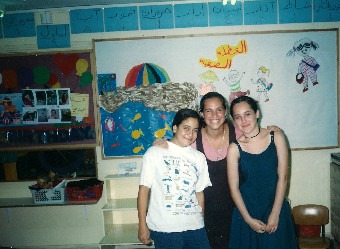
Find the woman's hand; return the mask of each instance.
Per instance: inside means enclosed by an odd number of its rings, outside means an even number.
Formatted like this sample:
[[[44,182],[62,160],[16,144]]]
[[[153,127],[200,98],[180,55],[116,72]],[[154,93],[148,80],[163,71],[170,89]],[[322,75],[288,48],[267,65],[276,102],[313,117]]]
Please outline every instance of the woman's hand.
[[[147,226],[146,225],[142,225],[142,227],[140,224],[138,231],[138,238],[140,241],[142,243],[146,245],[150,244],[151,243],[150,236],[150,232]]]
[[[282,130],[278,127],[274,125],[269,125],[271,126],[267,126],[267,130],[268,132],[275,131],[273,132],[277,131],[281,131]]]
[[[168,149],[168,145],[166,141],[168,140],[165,138],[158,138],[156,139],[155,139],[152,145],[158,147],[165,149]]]
[[[262,221],[252,218],[247,222],[248,224],[255,232],[260,233],[264,233],[266,230],[266,223],[265,225]]]
[[[266,228],[266,232],[270,233],[268,234],[274,233],[277,229],[279,221],[279,216],[275,214],[271,213],[268,219],[268,222]]]

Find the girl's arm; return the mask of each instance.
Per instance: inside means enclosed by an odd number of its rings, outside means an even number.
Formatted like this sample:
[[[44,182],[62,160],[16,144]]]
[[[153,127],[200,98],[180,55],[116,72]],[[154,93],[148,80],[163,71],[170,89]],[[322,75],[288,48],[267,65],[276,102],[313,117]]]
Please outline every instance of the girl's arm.
[[[279,221],[279,216],[284,198],[285,198],[286,189],[287,185],[288,165],[288,150],[286,142],[284,135],[280,132],[275,132],[274,140],[277,152],[278,160],[278,166],[277,170],[278,174],[278,180],[276,190],[275,198],[272,210],[267,223],[266,230],[268,233],[272,233],[276,231]]]
[[[239,156],[239,151],[236,144],[233,143],[229,145],[227,156],[227,171],[228,179],[231,195],[240,213],[247,224],[256,232],[260,233],[264,233],[266,225],[262,221],[252,218],[248,212],[239,189],[239,178],[238,163],[240,155]]]
[[[196,192],[196,196],[198,200],[198,204],[202,209],[202,215],[204,218],[204,192],[202,191],[200,192]]]
[[[147,245],[151,242],[150,239],[150,232],[147,226],[146,221],[147,205],[148,201],[148,197],[150,189],[146,186],[140,185],[137,200],[137,204],[139,223],[138,234],[138,238],[143,244]]]

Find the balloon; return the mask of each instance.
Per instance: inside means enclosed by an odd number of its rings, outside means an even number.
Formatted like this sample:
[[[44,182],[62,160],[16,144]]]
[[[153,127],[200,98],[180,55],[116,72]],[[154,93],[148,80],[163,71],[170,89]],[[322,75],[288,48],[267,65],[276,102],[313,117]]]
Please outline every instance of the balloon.
[[[60,53],[53,55],[53,61],[57,68],[61,70],[65,77],[68,77],[71,72],[75,70],[76,66],[76,62],[78,61],[79,57],[77,54],[65,55]]]
[[[91,84],[93,80],[93,76],[90,72],[87,72],[83,73],[83,74],[80,79],[80,84],[81,88],[82,88],[90,84],[90,82]]]
[[[51,87],[54,89],[61,88],[61,86],[59,82],[58,82]]]
[[[83,73],[86,72],[86,71],[88,67],[88,62],[84,59],[79,59],[76,63],[76,71],[77,69],[76,75],[81,76],[82,76]]]
[[[48,69],[44,66],[38,66],[33,69],[34,81],[36,83],[39,85],[44,85],[49,81],[50,77],[50,73]]]
[[[24,88],[33,84],[34,80],[34,76],[32,70],[28,68],[24,67],[21,68],[17,70],[18,80],[18,84]]]
[[[17,74],[14,70],[10,69],[6,69],[4,70],[3,70],[1,74],[2,74],[2,85],[6,88],[8,89],[16,87],[18,82],[18,78]]]
[[[58,82],[58,78],[56,74],[52,73],[50,74],[50,78],[47,84],[52,87],[54,87],[52,86]]]

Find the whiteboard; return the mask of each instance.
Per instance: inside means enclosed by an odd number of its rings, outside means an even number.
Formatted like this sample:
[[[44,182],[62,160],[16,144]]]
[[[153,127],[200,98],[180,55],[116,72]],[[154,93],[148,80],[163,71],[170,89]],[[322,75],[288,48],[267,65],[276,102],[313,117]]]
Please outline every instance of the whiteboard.
[[[272,88],[266,92],[267,98],[263,96],[259,99],[259,105],[262,113],[261,126],[276,125],[280,127],[287,137],[289,148],[294,149],[315,149],[337,147],[338,143],[338,68],[339,54],[337,41],[339,29],[330,29],[328,30],[314,30],[242,33],[236,34],[215,34],[190,36],[149,37],[103,40],[95,40],[94,45],[97,74],[115,73],[117,86],[125,86],[125,79],[131,69],[137,65],[144,63],[153,63],[164,69],[169,76],[171,82],[183,83],[188,82],[195,84],[198,92],[201,85],[205,86],[211,84],[215,90],[223,95],[228,99],[231,92],[230,86],[223,79],[229,77],[232,70],[244,75],[240,81],[241,91],[249,90],[251,97],[257,99],[259,94],[257,82],[259,68],[269,69],[264,76],[268,84],[272,82]],[[303,92],[303,84],[297,83],[296,77],[299,65],[304,58],[295,51],[291,57],[286,54],[303,39],[308,39],[319,46],[316,50],[310,49],[308,56],[314,58],[320,66],[308,80],[308,91]],[[213,73],[217,80],[210,82],[205,81],[199,76],[209,71]],[[223,58],[218,58],[224,49],[224,59],[229,56],[229,64],[225,66],[216,66],[220,61],[223,65]],[[317,77],[318,84],[313,86],[312,77]],[[240,41],[245,41],[244,46],[240,45]]]

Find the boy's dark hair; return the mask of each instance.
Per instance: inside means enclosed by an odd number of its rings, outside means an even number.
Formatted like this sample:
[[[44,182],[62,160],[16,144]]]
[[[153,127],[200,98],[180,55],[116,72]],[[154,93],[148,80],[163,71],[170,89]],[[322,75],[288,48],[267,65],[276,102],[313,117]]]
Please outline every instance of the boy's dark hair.
[[[185,120],[189,118],[194,118],[198,120],[199,122],[200,118],[199,114],[195,111],[191,109],[180,109],[175,115],[172,124],[172,128],[176,125],[177,127]]]

